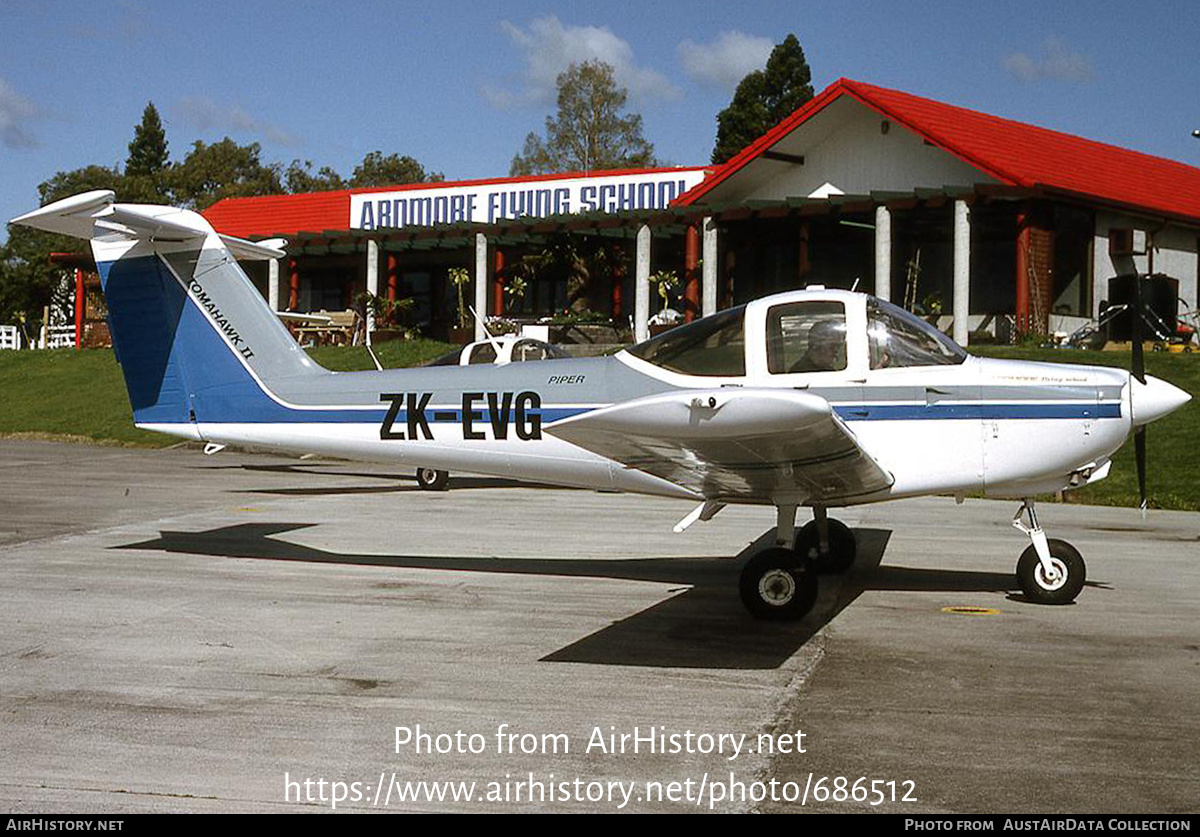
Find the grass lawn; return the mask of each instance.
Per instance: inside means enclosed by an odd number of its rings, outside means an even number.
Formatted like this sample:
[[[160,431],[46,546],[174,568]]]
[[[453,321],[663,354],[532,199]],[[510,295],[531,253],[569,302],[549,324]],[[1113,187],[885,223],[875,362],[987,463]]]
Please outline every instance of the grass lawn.
[[[110,349],[85,350],[63,349],[40,351],[0,351],[0,434],[47,437],[88,442],[155,447],[164,447],[180,442],[177,438],[135,428],[122,374]],[[440,341],[422,340],[385,342],[375,349],[385,368],[419,365],[454,348]],[[365,348],[323,347],[309,351],[315,360],[331,370],[349,371],[375,368]]]
[[[87,442],[159,447],[176,443],[178,439],[135,429],[121,373],[111,350],[63,350],[41,351],[0,351],[0,434],[71,438]],[[1152,506],[1200,512],[1200,397],[1176,412],[1150,426],[1147,432],[1148,478]],[[1132,444],[1127,444],[1117,455],[1109,478],[1067,495],[1069,501],[1110,505],[1137,506],[1137,487]],[[992,357],[1107,365],[1129,368],[1130,353],[982,347],[977,353]],[[1200,396],[1200,355],[1146,354],[1147,372]],[[375,349],[386,369],[418,365],[453,348],[448,344],[427,340],[384,342]],[[309,351],[315,360],[331,370],[349,371],[375,368],[364,348],[325,347]]]

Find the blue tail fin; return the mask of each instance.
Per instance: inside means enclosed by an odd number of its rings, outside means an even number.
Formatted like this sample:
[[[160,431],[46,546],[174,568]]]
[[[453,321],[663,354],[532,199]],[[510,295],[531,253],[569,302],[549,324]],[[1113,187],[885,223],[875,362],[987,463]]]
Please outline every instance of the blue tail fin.
[[[271,383],[328,376],[294,341],[238,265],[234,255],[266,257],[283,255],[279,251],[217,235],[201,215],[165,207],[112,204],[112,192],[95,192],[56,202],[12,222],[90,239],[104,290],[112,339],[121,364],[136,422],[190,436],[187,427],[196,423],[270,420],[281,408],[270,392]]]

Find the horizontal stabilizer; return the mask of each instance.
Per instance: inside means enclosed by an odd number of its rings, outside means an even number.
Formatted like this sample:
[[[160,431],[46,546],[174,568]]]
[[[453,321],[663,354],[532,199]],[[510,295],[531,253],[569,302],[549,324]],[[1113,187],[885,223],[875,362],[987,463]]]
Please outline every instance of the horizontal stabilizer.
[[[114,203],[115,195],[112,190],[96,190],[56,201],[12,220],[12,223],[87,240],[91,239],[97,230],[122,234],[132,239],[172,242],[184,242],[205,237],[213,231],[207,221],[196,213],[171,207]],[[285,257],[286,240],[277,238],[258,243],[222,234],[220,239],[236,259],[266,260]]]
[[[96,218],[105,213],[114,202],[115,194],[110,190],[95,190],[59,200],[13,219],[10,223],[70,236],[87,240],[91,238]]]
[[[115,225],[127,228],[133,237],[161,241],[181,242],[204,237],[212,230],[207,223],[200,224],[195,221],[199,217],[188,211],[164,207],[118,204],[112,204],[110,212],[95,217],[105,228],[125,232]]]
[[[221,234],[220,239],[235,258],[239,260],[268,260],[286,257],[286,253],[282,248],[287,244],[286,240],[278,238],[259,242],[252,242],[242,239]]]

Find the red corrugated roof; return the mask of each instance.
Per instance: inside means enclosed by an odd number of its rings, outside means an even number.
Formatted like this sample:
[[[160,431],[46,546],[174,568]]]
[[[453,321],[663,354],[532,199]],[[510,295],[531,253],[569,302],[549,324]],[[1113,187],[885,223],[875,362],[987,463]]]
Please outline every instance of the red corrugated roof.
[[[615,170],[443,182],[423,183],[288,195],[233,198],[223,199],[202,212],[204,216],[220,233],[246,238],[274,235],[292,235],[303,231],[348,230],[350,223],[350,196],[354,194],[531,182],[637,174],[692,171],[708,168],[702,166]]]
[[[684,205],[695,203],[796,128],[841,96],[850,96],[998,180],[1008,184],[1083,197],[1108,204],[1200,222],[1200,169],[1192,166],[908,94],[843,78],[838,80],[758,140],[745,148],[721,169],[677,200]]]
[[[323,231],[329,229],[345,229],[349,226],[350,206],[350,193],[346,191],[223,199],[203,212],[204,217],[221,233],[246,238],[274,235],[293,235],[302,231]]]

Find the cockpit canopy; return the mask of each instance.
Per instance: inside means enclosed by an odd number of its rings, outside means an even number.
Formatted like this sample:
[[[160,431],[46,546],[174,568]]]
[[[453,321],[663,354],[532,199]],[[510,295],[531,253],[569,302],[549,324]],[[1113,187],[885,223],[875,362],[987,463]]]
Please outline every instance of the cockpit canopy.
[[[966,351],[940,330],[911,313],[893,304],[869,297],[866,302],[868,316],[867,333],[871,369],[961,364],[968,356]]]
[[[929,323],[892,304],[873,297],[845,292],[799,293],[769,298],[726,310],[665,333],[627,350],[634,356],[669,371],[685,375],[713,377],[743,377],[759,368],[768,375],[850,372],[854,366],[874,370],[961,364],[968,354],[952,340]]]
[[[732,377],[745,376],[745,359],[744,323],[746,306],[742,305],[722,311],[687,325],[672,329],[648,341],[636,345],[627,350],[633,355],[670,371],[688,375]]]

